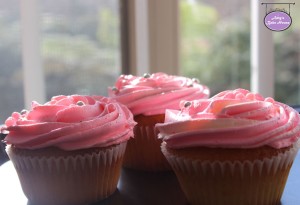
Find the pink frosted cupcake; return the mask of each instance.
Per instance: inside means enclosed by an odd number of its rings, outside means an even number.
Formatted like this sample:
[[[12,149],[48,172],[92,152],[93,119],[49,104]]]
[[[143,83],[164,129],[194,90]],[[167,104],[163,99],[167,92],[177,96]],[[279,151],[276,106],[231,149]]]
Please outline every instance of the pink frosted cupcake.
[[[170,170],[170,167],[160,149],[161,140],[157,138],[157,134],[154,129],[155,124],[164,121],[164,114],[166,109],[179,109],[179,102],[182,100],[190,100],[204,98],[208,98],[209,94],[209,89],[205,86],[200,84],[197,80],[179,76],[174,76],[161,73],[155,73],[151,75],[146,73],[143,77],[141,77],[130,75],[121,75],[117,80],[114,87],[109,88],[109,95],[125,105],[131,110],[134,116],[134,120],[138,123],[134,130],[134,138],[129,141],[127,147],[124,159],[124,166],[130,168],[149,171],[155,171]]]
[[[275,205],[279,204],[291,166],[298,150],[298,139],[300,135],[300,116],[294,109],[271,98],[266,98],[242,89],[221,92],[208,100],[197,100],[186,102],[182,102],[181,111],[173,110],[167,110],[165,123],[157,124],[156,128],[160,131],[159,137],[163,139],[162,151],[171,165],[189,202],[198,205],[221,205],[225,204],[236,205]]]
[[[5,139],[7,145],[7,152],[14,165],[19,177],[24,193],[33,204],[54,205],[64,205],[68,204],[77,205],[87,204],[98,201],[107,197],[113,193],[116,189],[127,141],[133,134],[133,128],[135,124],[133,117],[128,108],[111,99],[99,96],[95,97],[74,95],[72,96],[59,96],[53,97],[50,101],[43,105],[33,102],[31,110],[19,113],[15,112],[6,120],[5,125],[2,129],[2,132],[9,132]]]

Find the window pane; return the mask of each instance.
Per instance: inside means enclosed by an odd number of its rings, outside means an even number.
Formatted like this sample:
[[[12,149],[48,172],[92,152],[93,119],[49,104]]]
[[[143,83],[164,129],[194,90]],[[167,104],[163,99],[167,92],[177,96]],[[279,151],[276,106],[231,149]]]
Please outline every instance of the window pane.
[[[43,62],[45,73],[47,99],[54,95],[67,94],[99,94],[106,95],[107,91],[107,86],[111,84],[120,73],[120,47],[119,36],[120,32],[119,9],[119,0],[62,0],[58,2],[50,0],[41,0],[42,14],[42,46]]]
[[[230,0],[225,2],[216,0],[180,0],[181,39],[180,46],[180,54],[181,58],[180,69],[181,74],[191,77],[197,77],[203,83],[210,87],[212,95],[225,89],[234,89],[240,87],[250,90],[250,1]]]
[[[14,111],[18,110],[20,111],[24,108],[23,97],[23,85],[21,64],[20,29],[19,0],[0,0],[0,124],[4,123],[5,119]]]
[[[300,13],[296,11],[300,11],[300,5],[297,1],[296,4],[290,6],[290,14],[292,18],[292,23],[291,27],[284,31],[280,32],[273,32],[275,47],[275,53],[274,51],[275,59],[275,98],[280,101],[292,105],[300,104],[300,83],[299,85],[300,77],[299,69],[300,57],[300,30],[299,32]],[[285,9],[287,12],[289,9],[289,5],[274,5],[272,9]],[[275,1],[277,2],[286,3],[286,1]]]

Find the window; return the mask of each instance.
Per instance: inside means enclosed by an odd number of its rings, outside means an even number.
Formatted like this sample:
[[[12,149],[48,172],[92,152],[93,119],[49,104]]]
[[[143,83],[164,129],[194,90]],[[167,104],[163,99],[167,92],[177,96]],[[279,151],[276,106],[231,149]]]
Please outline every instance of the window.
[[[225,89],[234,89],[240,87],[250,90],[250,1],[229,0],[225,3],[217,0],[211,1],[197,0],[181,0],[179,5],[180,9],[180,26],[181,30],[180,49],[180,73],[187,76],[199,78],[200,82],[209,86],[213,95]]]
[[[20,19],[19,0],[1,0],[0,3],[0,70],[0,125],[14,110],[22,110],[24,106],[23,101],[23,91],[22,68],[21,58],[20,25]]]
[[[214,94],[225,89],[233,89],[239,87],[250,89],[252,85],[251,76],[251,45],[252,41],[251,22],[253,22],[252,3],[257,0],[248,1],[230,0],[224,2],[213,0],[131,0],[127,1],[113,0],[63,0],[58,3],[50,0],[30,0],[25,3],[32,2],[38,5],[39,45],[41,57],[42,81],[45,85],[45,100],[49,100],[51,96],[62,94],[98,94],[105,95],[107,87],[112,84],[119,74],[123,72],[121,60],[121,42],[123,54],[127,59],[126,73],[139,74],[146,72],[165,72],[171,74],[179,74],[192,77],[196,77],[211,88],[211,93]],[[26,84],[28,80],[23,73],[24,59],[22,63],[23,34],[22,23],[20,16],[23,9],[21,0],[0,0],[0,72],[0,92],[1,96],[0,111],[0,118],[1,124],[14,110],[22,110],[26,105],[23,100],[29,93],[24,93],[23,78]],[[296,23],[300,21],[300,13],[295,11],[300,10],[300,4],[295,4],[290,7],[293,24],[288,30],[281,32],[268,31],[273,41],[269,47],[274,55],[274,63],[275,71],[273,87],[273,80],[266,82],[275,89],[274,96],[276,100],[293,105],[300,103],[299,42],[299,29]],[[126,36],[121,27],[121,20],[126,26]],[[284,10],[288,10],[288,6],[284,6]],[[263,24],[263,18],[258,20]],[[268,75],[273,77],[273,72]],[[260,70],[266,69],[261,66]]]
[[[119,5],[117,0],[63,0],[58,3],[51,0],[42,0],[40,5],[42,10],[41,17],[42,33],[41,37],[42,59],[45,74],[46,90],[47,99],[55,95],[66,94],[97,94],[106,95],[107,91],[107,86],[110,85],[121,72],[120,35]]]
[[[196,77],[203,83],[211,87],[212,95],[225,89],[231,89],[239,87],[251,89],[251,55],[250,51],[251,45],[251,1],[230,0],[225,3],[217,0],[210,1],[206,0],[180,0],[179,6],[180,10],[180,26],[181,30],[180,49],[180,73],[187,76]],[[300,61],[299,44],[300,36],[298,24],[300,20],[299,12],[300,4],[290,5],[290,14],[294,22],[289,29],[281,32],[268,31],[273,41],[272,50],[274,47],[274,98],[279,101],[292,105],[300,104],[300,78],[299,65]],[[284,9],[289,12],[289,5],[268,5],[267,13],[275,9]],[[287,3],[283,0],[279,0],[275,3]],[[259,21],[263,25],[263,16]],[[258,4],[265,11],[265,6]],[[271,73],[266,78],[272,78]],[[264,67],[259,69],[265,69]]]
[[[275,67],[275,98],[279,101],[284,102],[291,105],[300,105],[300,67],[299,69],[300,61],[300,32],[299,28],[300,16],[298,11],[300,10],[300,2],[296,2],[296,4],[290,6],[290,14],[292,18],[292,23],[291,27],[286,30],[282,32],[273,32],[274,45]],[[274,5],[272,9],[280,8],[289,11],[289,5]],[[286,3],[286,1],[280,0],[275,2],[282,3]]]
[[[121,72],[120,29],[119,0],[63,0],[58,2],[49,0],[42,0],[40,1],[29,1],[35,3],[37,7],[39,39],[33,39],[38,41],[41,65],[40,68],[33,69],[42,69],[42,76],[40,76],[45,84],[45,100],[49,100],[53,95],[85,94],[95,94],[106,95],[107,91],[107,86],[111,84]],[[0,62],[0,88],[1,92],[0,115],[1,124],[14,111],[20,111],[26,106],[24,103],[24,90],[23,79],[30,80],[37,74],[33,71],[32,75],[26,78],[23,74],[22,63],[22,35],[27,26],[26,22],[21,25],[20,10],[24,7],[19,0],[0,0]],[[26,1],[26,7],[30,3]],[[31,86],[41,86],[35,84]],[[35,99],[29,99],[30,102]],[[23,48],[27,45],[23,44]],[[28,69],[32,69],[29,65]]]

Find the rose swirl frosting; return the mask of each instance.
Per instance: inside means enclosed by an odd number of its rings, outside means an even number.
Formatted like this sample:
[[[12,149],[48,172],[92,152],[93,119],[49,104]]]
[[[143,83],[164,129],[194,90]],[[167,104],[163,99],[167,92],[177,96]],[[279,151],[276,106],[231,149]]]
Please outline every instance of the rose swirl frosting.
[[[8,134],[4,140],[7,144],[11,144],[19,148],[34,149],[49,147],[57,147],[66,150],[73,150],[94,147],[104,147],[123,142],[133,136],[133,128],[136,124],[133,119],[132,113],[123,105],[110,98],[99,96],[89,96],[74,95],[70,96],[55,96],[48,102],[42,105],[35,102],[32,103],[31,111],[22,111],[21,113],[15,112],[6,120],[5,125],[1,128],[1,132]]]
[[[235,89],[222,92],[207,100],[196,100],[181,103],[181,111],[171,110],[166,111],[165,123],[156,124],[156,128],[160,132],[159,137],[166,142],[168,147],[174,148],[197,147],[201,146],[208,147],[235,148],[253,148],[266,145],[276,148],[287,147],[297,141],[300,135],[300,117],[296,110],[282,103],[275,101],[271,98],[265,98],[258,94],[251,93],[250,91],[242,89]]]
[[[190,100],[204,98],[208,98],[209,94],[209,90],[206,86],[199,84],[198,80],[179,76],[168,75],[164,73],[156,73],[152,74],[145,74],[143,77],[130,75],[121,75],[117,80],[114,87],[110,87],[108,91],[109,92],[109,96],[114,98],[118,101],[126,105],[132,112],[135,115],[141,114],[148,115],[164,114],[165,109],[179,109],[179,102],[182,100]]]

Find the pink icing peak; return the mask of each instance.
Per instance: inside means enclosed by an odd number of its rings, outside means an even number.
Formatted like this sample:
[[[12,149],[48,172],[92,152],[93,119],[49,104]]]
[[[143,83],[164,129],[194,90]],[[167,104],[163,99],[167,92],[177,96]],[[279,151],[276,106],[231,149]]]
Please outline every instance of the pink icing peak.
[[[153,74],[148,74],[143,77],[139,76],[127,75],[121,75],[117,80],[114,86],[109,88],[108,91],[109,95],[128,107],[134,115],[142,114],[147,115],[164,114],[166,109],[179,109],[178,105],[181,100],[191,100],[195,99],[208,98],[209,94],[209,89],[204,85],[199,84],[197,80],[179,76],[168,75],[164,73],[155,73]]]
[[[133,136],[133,128],[135,125],[132,114],[127,107],[119,103],[112,99],[101,96],[90,96],[73,95],[69,96],[55,96],[48,102],[42,105],[34,101],[30,110],[21,113],[15,112],[5,121],[5,126],[1,128],[1,133],[9,132],[5,139],[7,144],[11,144],[17,147],[29,149],[36,149],[53,146],[66,150],[73,150],[94,147],[104,147],[120,143],[127,140]]]
[[[258,94],[252,93],[250,91],[242,89],[224,91],[208,99],[201,99],[188,102],[182,101],[180,105],[182,111],[170,110],[166,111],[165,123],[156,124],[157,129],[161,132],[159,136],[167,143],[167,146],[174,148],[180,148],[198,146],[214,147],[233,148],[249,148],[258,147],[266,145],[276,148],[280,148],[289,146],[297,141],[300,135],[300,118],[298,113],[290,107],[271,98],[265,98]]]

